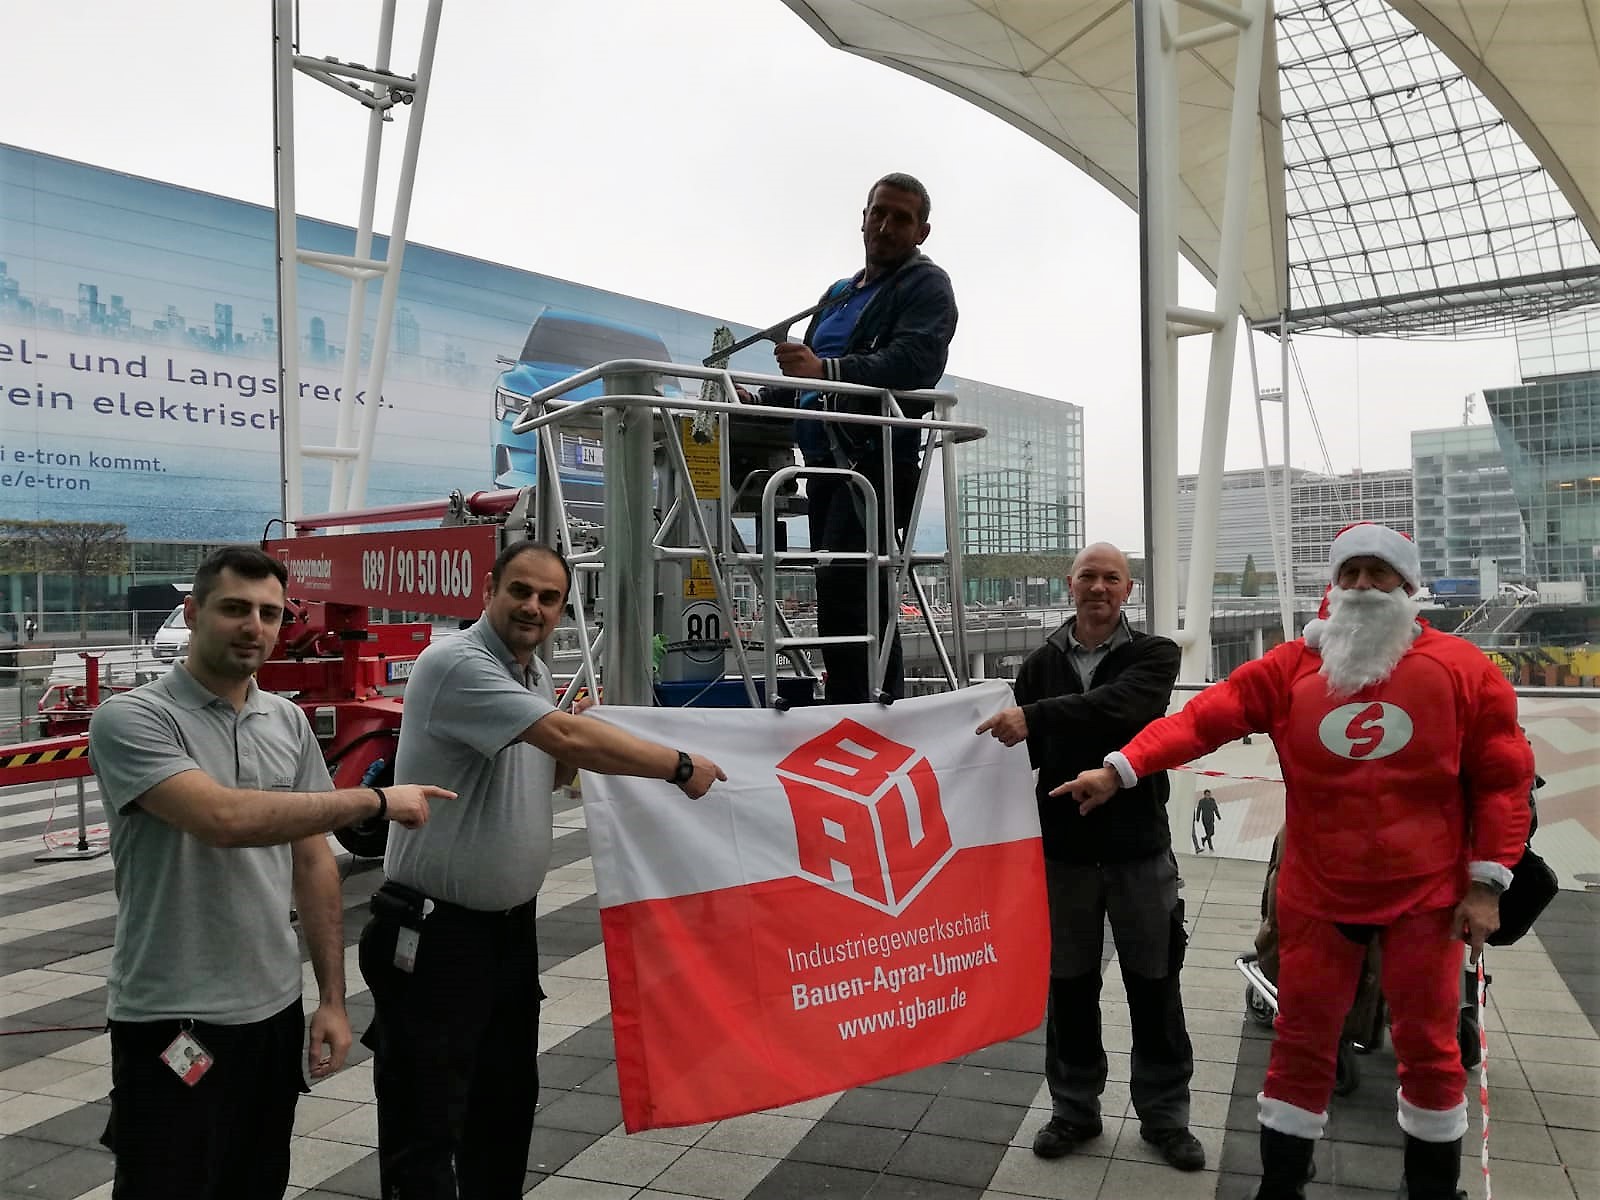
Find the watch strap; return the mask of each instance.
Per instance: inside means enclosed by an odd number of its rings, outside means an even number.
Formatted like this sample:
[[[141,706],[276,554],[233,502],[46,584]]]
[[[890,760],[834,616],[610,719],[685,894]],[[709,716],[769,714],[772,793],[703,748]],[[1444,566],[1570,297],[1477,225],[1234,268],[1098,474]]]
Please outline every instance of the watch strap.
[[[673,774],[668,781],[679,786],[685,783],[694,775],[694,764],[690,754],[679,749],[678,754],[678,762]]]

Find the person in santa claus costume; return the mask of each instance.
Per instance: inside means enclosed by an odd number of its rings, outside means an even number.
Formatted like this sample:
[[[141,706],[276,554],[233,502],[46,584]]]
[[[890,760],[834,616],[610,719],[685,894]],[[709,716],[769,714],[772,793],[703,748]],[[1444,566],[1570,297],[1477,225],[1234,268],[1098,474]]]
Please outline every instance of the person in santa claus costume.
[[[1533,760],[1518,726],[1514,689],[1483,653],[1464,639],[1440,633],[1418,619],[1411,595],[1420,585],[1420,555],[1410,538],[1381,524],[1365,522],[1345,527],[1331,544],[1329,594],[1302,638],[1278,646],[1197,695],[1180,712],[1151,724],[1120,751],[1053,791],[1090,811],[1149,773],[1175,768],[1248,733],[1267,732],[1278,750],[1286,792],[1286,823],[1277,898],[1280,930],[1279,1008],[1266,1081],[1258,1098],[1263,1176],[1256,1200],[1299,1198],[1312,1172],[1312,1149],[1325,1130],[1341,1026],[1354,998],[1368,943],[1373,936],[1382,942],[1382,986],[1392,1014],[1391,1037],[1399,1063],[1398,1122],[1405,1136],[1403,1195],[1412,1200],[1455,1200],[1467,1111],[1457,1029],[1463,937],[1471,943],[1473,962],[1498,924],[1498,903],[1527,837]]]

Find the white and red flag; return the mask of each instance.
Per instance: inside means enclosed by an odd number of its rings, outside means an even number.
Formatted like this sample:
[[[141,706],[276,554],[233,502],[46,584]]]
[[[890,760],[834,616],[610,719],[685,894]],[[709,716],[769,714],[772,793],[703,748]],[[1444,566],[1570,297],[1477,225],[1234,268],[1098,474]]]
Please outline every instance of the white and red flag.
[[[766,710],[599,707],[591,713],[658,742],[710,754],[730,777],[696,802],[665,782],[584,773],[583,791],[604,934],[624,1121],[628,1131],[710,1121],[807,1099],[945,1060],[1036,1028],[1044,1015],[1050,943],[1038,822],[1027,754],[972,732],[981,721],[1012,702],[1008,686],[997,682],[893,704]]]

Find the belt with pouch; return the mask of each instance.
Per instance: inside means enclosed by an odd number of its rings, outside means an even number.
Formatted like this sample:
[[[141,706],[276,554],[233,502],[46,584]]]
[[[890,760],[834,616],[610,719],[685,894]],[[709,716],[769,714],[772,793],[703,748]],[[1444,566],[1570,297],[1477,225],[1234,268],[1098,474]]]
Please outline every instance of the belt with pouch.
[[[416,929],[430,916],[481,921],[507,920],[533,909],[536,900],[530,900],[509,909],[484,910],[472,908],[434,899],[415,889],[392,880],[386,880],[371,897],[370,910],[374,916],[393,920],[406,927]]]

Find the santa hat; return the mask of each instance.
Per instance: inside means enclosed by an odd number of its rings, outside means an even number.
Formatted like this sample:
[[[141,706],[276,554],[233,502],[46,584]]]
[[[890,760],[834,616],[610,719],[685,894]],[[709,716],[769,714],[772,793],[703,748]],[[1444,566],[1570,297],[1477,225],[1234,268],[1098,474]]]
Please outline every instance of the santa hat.
[[[1347,526],[1338,533],[1331,545],[1329,559],[1329,581],[1336,583],[1343,565],[1351,558],[1370,556],[1381,559],[1394,569],[1414,592],[1421,586],[1421,567],[1419,549],[1408,535],[1386,526],[1372,522],[1359,522]]]
[[[1330,614],[1330,594],[1346,561],[1354,557],[1373,556],[1391,565],[1414,592],[1420,585],[1420,554],[1414,542],[1406,535],[1389,527],[1371,522],[1358,522],[1345,527],[1336,536],[1330,548],[1329,581],[1315,618],[1307,624],[1303,634],[1306,644],[1314,649],[1318,649]]]

